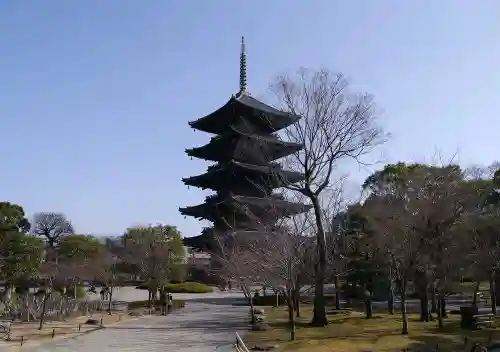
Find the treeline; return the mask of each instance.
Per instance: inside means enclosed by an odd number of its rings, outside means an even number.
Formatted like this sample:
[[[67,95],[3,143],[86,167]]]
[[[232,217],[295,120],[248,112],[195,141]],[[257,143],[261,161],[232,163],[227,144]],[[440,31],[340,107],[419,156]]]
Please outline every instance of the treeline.
[[[410,289],[420,301],[420,317],[422,321],[429,321],[434,313],[442,329],[446,315],[446,295],[453,293],[456,283],[466,281],[473,282],[473,304],[477,310],[478,294],[481,282],[489,281],[492,313],[496,313],[496,292],[495,283],[500,264],[500,205],[499,188],[500,170],[496,171],[498,164],[485,168],[461,169],[458,165],[436,166],[432,165],[399,163],[387,165],[367,178],[362,187],[366,194],[365,201],[353,205],[337,216],[337,237],[343,245],[334,247],[336,251],[346,254],[346,271],[337,273],[346,281],[345,293],[354,295],[361,290],[362,296],[369,306],[376,289],[387,292],[389,313],[394,313],[394,295],[400,296],[404,335],[408,332],[408,319],[405,305]]]
[[[327,232],[324,240],[326,251],[322,284],[332,283],[336,286],[335,309],[341,309],[341,298],[359,300],[364,303],[366,318],[373,318],[373,300],[381,293],[390,314],[395,314],[395,301],[400,300],[399,306],[402,317],[402,333],[406,335],[409,331],[407,305],[408,297],[419,298],[420,321],[438,320],[438,327],[443,328],[447,313],[445,297],[456,292],[456,285],[464,281],[472,282],[473,307],[477,310],[480,283],[489,281],[492,313],[496,313],[496,288],[495,283],[500,266],[500,221],[499,172],[494,166],[482,169],[464,170],[457,165],[436,166],[432,165],[399,163],[387,165],[367,178],[363,185],[364,196],[362,201],[351,205],[344,211],[338,211],[331,201],[322,202],[321,220]],[[317,279],[318,246],[316,217],[309,213],[292,216],[279,227],[256,236],[240,236],[236,234],[229,238],[221,234],[217,239],[222,249],[216,258],[222,262],[220,273],[245,288],[249,298],[252,285],[263,285],[282,295],[288,306],[291,329],[291,340],[295,338],[295,317],[300,315],[300,296],[304,289],[315,284]],[[324,307],[326,297],[322,291],[314,290],[315,302],[319,297]],[[315,304],[313,312],[320,311]]]
[[[181,281],[185,273],[185,255],[181,235],[176,227],[167,225],[136,227],[127,229],[121,237],[103,239],[90,235],[77,233],[68,219],[61,213],[36,213],[31,223],[27,218],[21,205],[0,201],[0,279],[5,286],[4,302],[10,303],[14,290],[28,294],[28,288],[38,287],[44,302],[56,292],[63,296],[69,293],[76,295],[76,287],[84,282],[105,286],[110,294],[110,303],[113,295],[113,288],[131,280],[147,281],[151,290],[157,291],[169,281]]]

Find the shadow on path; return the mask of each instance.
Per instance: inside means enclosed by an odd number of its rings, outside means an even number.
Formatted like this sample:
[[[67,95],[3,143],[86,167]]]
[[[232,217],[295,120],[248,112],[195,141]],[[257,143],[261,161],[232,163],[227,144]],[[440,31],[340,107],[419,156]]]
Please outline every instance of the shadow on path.
[[[248,304],[248,300],[244,297],[242,296],[241,298],[237,297],[205,297],[195,298],[189,299],[188,303],[200,303],[213,305],[234,306],[247,306]]]

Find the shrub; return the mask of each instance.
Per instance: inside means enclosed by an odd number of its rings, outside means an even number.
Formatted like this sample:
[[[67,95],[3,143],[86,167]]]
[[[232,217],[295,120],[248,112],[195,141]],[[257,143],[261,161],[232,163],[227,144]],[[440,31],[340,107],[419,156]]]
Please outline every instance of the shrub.
[[[181,283],[186,280],[187,276],[187,272],[188,270],[187,265],[183,264],[177,264],[172,267],[170,274],[170,282],[173,283]]]
[[[258,306],[275,306],[276,304],[276,296],[274,295],[268,295],[264,296],[263,295],[259,296],[253,297],[253,305]],[[284,305],[286,304],[286,300],[285,296],[281,295],[278,296],[278,301],[279,305]]]
[[[185,283],[173,284],[169,284],[165,285],[165,288],[167,292],[172,293],[209,293],[213,292],[213,288],[207,285],[201,283],[195,282],[183,282]]]
[[[194,282],[185,282],[183,283],[170,283],[165,285],[164,288],[170,293],[208,293],[213,292],[213,287],[209,286],[202,283]],[[146,281],[136,286],[136,289],[140,289],[145,290],[149,289],[149,283]]]
[[[130,310],[140,308],[147,308],[149,303],[148,299],[143,301],[133,301],[128,303],[128,309]],[[176,309],[184,307],[185,303],[185,300],[180,300],[174,299],[173,301],[172,299],[173,308]],[[155,300],[153,303],[155,308],[160,306],[160,300]]]
[[[457,282],[452,282],[447,285],[447,286],[446,290],[448,294],[471,294],[474,292],[475,284],[474,282],[465,282],[461,283]]]
[[[462,279],[461,277],[461,282],[463,283],[470,282],[468,283],[472,282],[475,282],[476,280],[470,277],[463,277]]]
[[[81,286],[77,286],[76,289],[76,298],[82,298],[86,296],[86,292],[85,288]],[[66,290],[66,296],[71,297],[75,297],[75,287],[71,287]]]

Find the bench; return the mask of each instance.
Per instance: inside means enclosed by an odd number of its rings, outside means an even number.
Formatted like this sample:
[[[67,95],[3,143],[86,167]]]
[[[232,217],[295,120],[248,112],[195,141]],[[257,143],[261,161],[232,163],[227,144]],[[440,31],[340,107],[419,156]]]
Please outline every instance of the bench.
[[[475,321],[476,328],[478,328],[482,326],[487,326],[490,328],[492,327],[492,323],[494,323],[494,321],[495,315],[491,313],[487,314],[479,314],[473,315],[473,317]]]
[[[8,339],[10,338],[10,334],[12,321],[8,320],[0,320],[0,338],[9,340]]]

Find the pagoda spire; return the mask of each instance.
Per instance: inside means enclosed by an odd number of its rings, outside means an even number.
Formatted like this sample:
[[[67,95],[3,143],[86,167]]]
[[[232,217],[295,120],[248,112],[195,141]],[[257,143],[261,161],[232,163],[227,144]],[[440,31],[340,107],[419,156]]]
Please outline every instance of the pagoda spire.
[[[244,37],[242,35],[241,42],[240,65],[240,86],[239,95],[246,93],[247,80],[246,65],[246,54]]]

